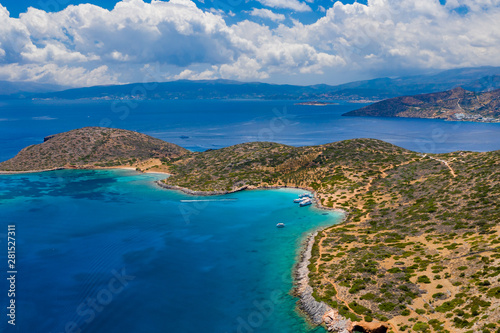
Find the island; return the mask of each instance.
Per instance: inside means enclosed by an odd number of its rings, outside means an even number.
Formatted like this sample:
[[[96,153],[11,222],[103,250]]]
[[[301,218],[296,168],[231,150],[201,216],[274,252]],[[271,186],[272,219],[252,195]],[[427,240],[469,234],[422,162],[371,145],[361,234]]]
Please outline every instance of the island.
[[[391,117],[400,117],[442,119],[450,121],[496,122],[500,122],[500,89],[492,91],[479,93],[468,91],[460,87],[448,91],[410,96],[397,97],[385,100],[343,114],[343,116],[368,116]]]
[[[0,171],[9,172],[63,168],[129,167],[143,165],[141,171],[160,169],[172,175],[159,183],[161,187],[199,194],[217,194],[259,188],[296,187],[312,191],[319,208],[345,211],[345,222],[318,231],[307,240],[296,271],[298,306],[314,324],[323,324],[332,332],[464,332],[498,332],[500,328],[500,184],[500,151],[484,152],[457,152],[442,154],[423,154],[407,150],[379,140],[369,139],[355,139],[315,146],[295,147],[269,142],[252,142],[204,152],[190,152],[178,146],[131,131],[91,127],[58,134],[42,143],[25,148],[14,158],[0,164]]]

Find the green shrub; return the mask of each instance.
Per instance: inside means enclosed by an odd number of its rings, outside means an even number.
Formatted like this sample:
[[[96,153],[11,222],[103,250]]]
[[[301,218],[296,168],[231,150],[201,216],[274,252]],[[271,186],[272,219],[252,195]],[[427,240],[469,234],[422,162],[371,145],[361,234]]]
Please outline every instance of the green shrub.
[[[413,331],[414,330],[417,332],[429,332],[429,325],[425,323],[418,321],[420,322],[415,323],[413,327]]]
[[[490,288],[492,289],[488,290],[487,295],[490,297],[500,298],[500,287],[496,287],[494,288]]]
[[[365,300],[372,300],[376,298],[376,295],[372,293],[366,293],[366,294],[361,296],[360,299]]]
[[[423,276],[419,276],[417,280],[418,283],[430,284],[431,283],[430,278],[425,275],[421,275]]]
[[[385,302],[380,304],[379,305],[380,310],[387,312],[393,311],[396,306],[397,305],[391,302]]]
[[[404,309],[401,313],[402,316],[409,316],[410,314],[410,310],[408,309]]]
[[[356,302],[353,302],[349,303],[349,306],[355,313],[360,314],[367,314],[371,313],[371,310],[361,305]]]

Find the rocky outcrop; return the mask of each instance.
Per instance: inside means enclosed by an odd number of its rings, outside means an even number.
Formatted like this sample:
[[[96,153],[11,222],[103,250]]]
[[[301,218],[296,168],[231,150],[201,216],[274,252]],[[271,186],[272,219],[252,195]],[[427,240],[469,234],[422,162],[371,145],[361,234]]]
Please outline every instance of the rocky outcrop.
[[[342,333],[351,333],[353,330],[353,325],[350,319],[347,319],[340,315],[337,310],[332,309],[324,314],[322,319],[326,327],[329,332]]]
[[[44,142],[45,142],[55,137],[57,135],[51,135],[44,137]]]

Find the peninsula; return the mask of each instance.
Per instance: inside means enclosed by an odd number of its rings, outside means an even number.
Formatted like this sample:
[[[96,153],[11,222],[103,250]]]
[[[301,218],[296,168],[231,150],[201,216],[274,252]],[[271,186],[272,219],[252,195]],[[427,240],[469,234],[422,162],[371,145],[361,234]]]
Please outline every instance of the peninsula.
[[[344,114],[344,116],[370,116],[393,117],[428,118],[444,119],[450,121],[498,122],[500,122],[500,89],[492,91],[479,93],[468,91],[459,87],[448,91],[411,96],[398,97],[384,100]]]
[[[348,213],[345,222],[319,231],[310,244],[307,258],[308,280],[314,300],[323,306],[307,310],[310,317],[321,317],[331,331],[339,331],[332,322],[352,322],[351,327],[386,327],[393,332],[498,332],[500,328],[500,183],[500,151],[479,153],[459,152],[444,154],[420,154],[375,139],[356,139],[309,147],[295,147],[269,142],[252,142],[204,152],[193,152],[135,132],[92,127],[59,134],[43,143],[25,148],[14,158],[0,164],[1,171],[23,171],[56,168],[84,168],[105,166],[124,167],[154,159],[159,162],[142,170],[160,168],[173,175],[161,182],[165,186],[205,192],[220,193],[246,188],[298,187],[315,191],[317,205],[324,208],[342,209]]]
[[[62,168],[78,168],[82,169],[95,168],[117,167],[150,168],[154,166],[159,170],[163,162],[190,152],[187,149],[140,133],[125,130],[99,127],[86,127],[62,133],[45,137],[43,143],[29,146],[20,151],[15,157],[7,161],[0,163],[0,171],[7,172],[19,172],[48,170]]]

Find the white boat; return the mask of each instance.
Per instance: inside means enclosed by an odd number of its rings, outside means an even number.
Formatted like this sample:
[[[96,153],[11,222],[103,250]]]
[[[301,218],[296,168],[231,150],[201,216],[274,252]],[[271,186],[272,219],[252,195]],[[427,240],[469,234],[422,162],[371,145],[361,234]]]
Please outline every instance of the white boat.
[[[283,223],[277,223],[276,227],[277,225],[277,228],[284,228],[285,226],[285,224]]]
[[[301,207],[307,206],[312,204],[312,200],[309,198],[302,200],[299,204],[300,208]]]
[[[313,196],[311,194],[305,193],[303,193],[299,195],[299,198],[312,198]]]
[[[296,198],[298,199],[294,199],[293,202],[295,203],[299,203],[304,200],[306,199],[304,198]]]

